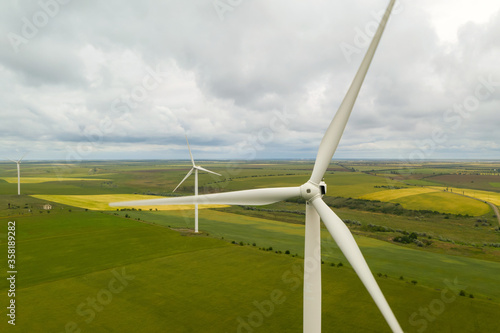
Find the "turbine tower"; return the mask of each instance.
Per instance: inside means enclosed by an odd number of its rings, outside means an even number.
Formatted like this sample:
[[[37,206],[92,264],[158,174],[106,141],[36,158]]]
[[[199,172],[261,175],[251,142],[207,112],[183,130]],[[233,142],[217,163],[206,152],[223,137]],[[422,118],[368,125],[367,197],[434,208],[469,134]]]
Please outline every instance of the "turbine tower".
[[[8,159],[11,161],[17,164],[17,168],[18,182],[18,195],[20,195],[20,165],[22,160],[26,155],[28,153],[25,153],[20,159],[16,161],[17,160]]]
[[[194,187],[195,191],[195,196],[198,196],[198,172],[199,170],[207,172],[216,175],[221,176],[221,175],[212,171],[206,169],[202,167],[195,165],[195,164],[191,151],[188,140],[187,136],[186,134],[186,139],[190,156],[192,164],[192,168],[191,169],[184,178],[177,186],[173,191],[174,193],[179,187],[193,172],[194,170],[195,174],[195,183]],[[196,202],[195,205],[195,233],[198,233],[198,202]]]
[[[391,0],[362,62],[345,97],[327,130],[319,146],[318,152],[310,179],[305,184],[295,187],[268,188],[183,197],[133,201],[109,204],[113,206],[167,205],[195,204],[199,202],[214,204],[243,205],[265,205],[295,197],[302,197],[306,200],[304,269],[303,324],[305,333],[316,333],[321,332],[321,255],[320,218],[359,277],[381,312],[392,331],[399,333],[403,332],[399,324],[368,266],[354,238],[345,224],[322,199],[326,192],[327,187],[322,179],[336,150],[367,72],[395,2]]]

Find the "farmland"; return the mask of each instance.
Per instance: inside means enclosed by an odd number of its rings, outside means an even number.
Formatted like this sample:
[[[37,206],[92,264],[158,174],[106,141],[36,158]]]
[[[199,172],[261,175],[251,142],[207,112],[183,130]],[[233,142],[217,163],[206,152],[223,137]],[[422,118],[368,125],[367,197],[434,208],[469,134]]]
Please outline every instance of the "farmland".
[[[190,166],[184,162],[142,161],[109,162],[99,161],[71,165],[27,162],[22,172],[21,196],[16,196],[17,184],[4,180],[16,178],[16,170],[9,163],[0,166],[0,218],[3,222],[16,219],[19,273],[17,282],[19,311],[17,328],[20,332],[39,331],[61,332],[75,326],[83,332],[192,331],[236,332],[264,302],[274,300],[272,313],[250,328],[257,332],[301,332],[304,216],[303,203],[293,200],[260,207],[207,207],[199,212],[201,234],[193,235],[193,212],[189,206],[165,210],[161,207],[110,209],[107,202],[168,196]],[[500,266],[500,234],[497,221],[490,207],[479,200],[461,195],[469,190],[493,203],[498,193],[486,185],[495,182],[474,180],[475,188],[468,188],[462,183],[445,183],[440,173],[485,173],[498,167],[493,163],[432,163],[409,167],[395,162],[338,161],[332,165],[324,179],[329,186],[326,201],[348,225],[405,332],[430,331],[496,331],[496,318],[500,310],[500,288],[497,277]],[[374,303],[326,230],[322,230],[323,288],[323,327],[335,327],[342,332],[383,332],[388,330]],[[307,180],[312,164],[306,161],[212,162],[202,164],[224,176],[200,175],[200,193],[264,187],[299,185]],[[419,311],[442,299],[446,295],[443,309],[433,314],[433,320],[427,320]],[[179,190],[179,196],[193,193],[193,179],[188,179]],[[123,276],[120,292],[110,292],[109,285],[117,275]],[[393,240],[413,233],[419,242],[403,243]],[[89,298],[98,299],[99,311],[88,303]],[[0,244],[0,251],[6,253],[5,232]],[[52,203],[52,210],[43,209],[44,203]],[[2,285],[1,295],[5,295],[7,285]],[[6,279],[3,268],[0,277]]]
[[[484,202],[474,201],[462,196],[458,197],[448,192],[439,192],[431,188],[417,188],[390,190],[373,193],[359,197],[364,199],[373,200],[387,201],[401,204],[405,209],[420,210],[425,209],[447,213],[477,216],[481,216],[487,214],[490,209]]]
[[[47,201],[93,210],[103,210],[111,211],[116,209],[109,206],[109,202],[125,201],[138,200],[151,199],[151,196],[131,194],[105,194],[101,195],[33,195],[32,197]],[[176,205],[174,206],[141,206],[140,210],[181,210],[192,209],[192,206],[188,205]],[[199,205],[200,209],[225,207],[225,205]],[[127,208],[133,208],[132,206]]]

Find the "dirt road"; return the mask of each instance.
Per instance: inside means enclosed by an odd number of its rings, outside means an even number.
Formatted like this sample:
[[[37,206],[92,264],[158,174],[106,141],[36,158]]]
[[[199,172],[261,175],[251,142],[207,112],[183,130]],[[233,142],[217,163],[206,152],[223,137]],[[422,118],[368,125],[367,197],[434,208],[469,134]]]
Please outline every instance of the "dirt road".
[[[495,213],[497,217],[499,224],[500,226],[500,212],[497,206],[492,203],[488,202],[485,203],[488,203]]]

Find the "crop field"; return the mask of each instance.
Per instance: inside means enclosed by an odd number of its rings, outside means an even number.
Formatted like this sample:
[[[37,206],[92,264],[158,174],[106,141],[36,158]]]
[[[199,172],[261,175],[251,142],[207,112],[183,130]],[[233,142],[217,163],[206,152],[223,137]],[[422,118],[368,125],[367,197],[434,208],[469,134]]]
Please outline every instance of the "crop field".
[[[117,209],[116,207],[110,207],[109,203],[115,202],[137,200],[154,199],[158,199],[161,197],[144,195],[124,194],[119,195],[117,194],[103,194],[101,195],[33,195],[32,197],[37,198],[41,200],[59,203],[65,205],[73,206],[86,209],[95,210],[102,210],[113,211]],[[178,210],[193,209],[193,205],[157,206],[140,206],[140,210]],[[224,205],[199,205],[199,209],[214,208],[218,208],[227,207]],[[135,208],[133,207],[119,207],[122,208]]]
[[[87,181],[90,179],[88,178],[59,178],[37,177],[23,177],[21,183],[22,184],[28,184],[43,183],[47,182],[66,181]],[[15,177],[3,177],[2,179],[9,183],[16,183],[17,185],[18,179],[19,178]],[[91,180],[100,181],[105,181],[108,179],[93,179]]]
[[[426,253],[413,249],[407,249],[401,250],[399,246],[375,239],[362,236],[356,236],[356,240],[374,272],[382,272],[394,277],[405,276],[429,285],[438,285],[441,279],[445,278],[445,274],[436,274],[437,270],[459,276],[464,283],[471,284],[479,279],[476,271],[462,272],[462,266],[473,267],[477,265],[482,267],[485,262],[467,258],[458,258],[441,254],[431,253]],[[238,215],[233,215],[215,211],[206,211],[200,220],[200,227],[211,235],[246,244],[251,244],[255,242],[257,247],[264,245],[283,252],[289,251],[303,257],[304,226]],[[130,213],[132,217],[141,216],[145,220],[160,225],[183,229],[192,228],[193,212],[182,211],[184,212],[166,212],[159,214],[152,212],[138,212]],[[500,263],[487,263],[488,268],[484,267],[476,292],[490,295],[493,290],[496,297],[500,297],[500,288],[497,288],[497,271],[500,267]],[[344,257],[327,231],[323,229],[322,236],[322,254],[323,260],[336,263],[340,261],[349,266]],[[419,271],[414,266],[407,264],[403,266],[404,262],[420,263],[429,267],[429,271]],[[401,263],[396,265],[390,265],[391,261]],[[387,258],[392,258],[388,263]]]
[[[480,190],[484,190],[500,192],[498,184],[500,184],[500,175],[489,175],[467,174],[442,175],[428,178],[431,181],[443,185],[452,187],[474,189]]]
[[[434,189],[425,188],[421,187],[415,187],[413,188],[409,188],[389,190],[373,193],[366,195],[361,196],[360,198],[365,199],[371,200],[390,201],[399,199],[404,197],[417,195],[424,194],[432,192],[438,192]]]
[[[476,216],[481,216],[486,214],[491,211],[488,205],[479,201],[464,197],[454,197],[450,196],[450,193],[440,192],[434,192],[421,195],[406,196],[395,201],[407,209],[422,210],[426,209],[429,210],[438,211],[446,213]]]
[[[35,331],[42,325],[46,331],[63,331],[67,325],[75,325],[83,331],[95,332],[120,331],[182,331],[236,332],[241,322],[238,318],[248,321],[258,302],[275,299],[273,292],[279,295],[272,312],[261,325],[261,331],[297,332],[301,330],[302,260],[298,257],[261,250],[250,245],[242,246],[202,235],[195,237],[183,236],[174,230],[98,212],[71,212],[63,211],[17,219],[20,241],[19,252],[19,265],[25,273],[19,276],[18,302],[24,305],[15,329],[22,331]],[[396,246],[388,247],[382,242],[367,238],[358,238],[361,247],[374,271],[389,275],[377,279],[406,332],[416,332],[421,326],[415,319],[422,319],[417,310],[442,296],[430,286],[447,289],[447,297],[454,300],[436,321],[427,323],[433,331],[451,330],[466,327],[494,331],[496,323],[490,320],[500,309],[500,304],[492,300],[499,298],[495,274],[500,264],[443,255],[423,255],[416,250],[402,250]],[[326,242],[323,252],[336,262],[341,261],[346,265],[340,268],[325,264],[323,270],[324,327],[336,326],[340,331],[370,332],[387,330],[386,324],[356,276],[332,242]],[[286,225],[264,220],[242,221],[235,216],[238,226],[220,229],[224,233],[238,230],[262,244],[267,241],[259,238],[266,233],[270,239],[288,238],[289,246],[302,242],[299,227],[286,231]],[[201,221],[205,225],[228,225],[222,221],[225,214],[221,213],[216,221],[212,215]],[[457,296],[459,288],[475,294],[474,299]],[[404,264],[406,270],[390,271]],[[427,275],[419,268],[428,266]],[[417,285],[408,282],[413,279],[419,280]],[[471,318],[470,308],[476,309]],[[399,274],[407,277],[400,281]],[[474,269],[464,271],[463,266]],[[262,229],[254,227],[261,223]],[[5,308],[0,313],[5,317]]]
[[[463,188],[448,187],[448,191],[458,194],[464,195],[473,198],[479,199],[484,201],[488,201],[498,206],[500,206],[500,193],[478,190],[474,190]]]
[[[384,190],[383,186],[387,186],[396,184],[402,186],[405,184],[397,182],[390,182],[384,178],[357,172],[335,172],[325,174],[325,181],[329,186],[328,191],[329,195],[345,197],[358,197],[368,193],[378,192]],[[286,174],[269,176],[257,176],[238,178],[225,184],[224,190],[240,190],[252,188],[277,187],[298,186],[306,182],[309,178],[310,174],[306,173],[302,175],[290,175]]]
[[[404,208],[414,210],[426,210],[439,211],[445,213],[458,214],[476,216],[481,216],[486,214],[491,210],[487,204],[470,198],[455,195],[449,192],[445,192],[430,188],[417,188],[390,190],[369,194],[360,197],[361,199],[387,201],[401,204]]]
[[[18,308],[15,331],[24,332],[149,332],[302,332],[302,311],[304,219],[304,204],[293,200],[260,207],[205,207],[200,213],[200,234],[193,234],[194,206],[132,207],[119,210],[108,206],[109,202],[156,198],[170,193],[191,166],[184,161],[131,161],[117,162],[99,161],[71,164],[27,162],[22,168],[22,176],[45,181],[21,183],[22,196],[17,196],[17,184],[8,182],[4,178],[17,180],[15,167],[0,162],[0,220],[4,230],[0,230],[0,253],[7,253],[6,226],[8,221],[16,220],[17,261],[16,302]],[[491,209],[483,202],[457,194],[465,194],[500,205],[499,193],[479,181],[476,189],[444,185],[433,179],[437,169],[453,172],[487,172],[497,164],[423,163],[418,173],[397,173],[406,166],[395,162],[340,161],[333,164],[325,177],[328,187],[327,201],[350,229],[405,332],[493,332],[498,329],[497,319],[500,312],[500,229]],[[322,229],[323,328],[334,327],[340,332],[387,332],[388,327],[369,295],[327,231]],[[251,163],[210,161],[202,164],[224,176],[200,175],[200,193],[247,189],[268,186],[297,186],[306,181],[313,165],[309,162],[260,161]],[[192,195],[193,183],[190,178],[179,190],[179,195]],[[418,242],[402,243],[394,240],[414,233]],[[7,278],[5,264],[0,265],[0,280]],[[0,295],[7,295],[8,284],[0,284]],[[4,319],[0,324],[1,332],[11,329]],[[6,306],[1,306],[0,316],[6,319]],[[54,205],[51,210],[42,209],[45,202]],[[427,309],[434,319],[430,320],[421,309]]]

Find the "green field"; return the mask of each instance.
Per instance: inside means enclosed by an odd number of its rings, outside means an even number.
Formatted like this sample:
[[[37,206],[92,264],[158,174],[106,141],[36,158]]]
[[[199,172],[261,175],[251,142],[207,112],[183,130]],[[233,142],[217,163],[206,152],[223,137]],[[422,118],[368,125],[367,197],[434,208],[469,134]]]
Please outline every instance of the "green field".
[[[21,188],[23,195],[17,197],[17,185],[0,179],[0,252],[7,253],[6,234],[7,221],[16,220],[17,277],[16,286],[17,317],[15,328],[7,324],[6,307],[2,305],[0,331],[47,332],[302,332],[302,296],[304,224],[304,203],[289,201],[249,210],[246,206],[200,210],[200,234],[192,234],[194,212],[191,206],[156,211],[155,207],[118,211],[107,206],[108,202],[168,195],[188,170],[187,162],[140,161],[108,162],[103,161],[72,164],[26,163],[21,173],[33,179],[60,179],[53,182],[25,182]],[[342,219],[359,223],[348,225],[405,332],[493,332],[498,329],[497,318],[500,311],[500,285],[497,280],[500,267],[500,235],[497,221],[489,207],[478,200],[455,194],[458,190],[495,199],[497,194],[486,188],[466,189],[438,187],[432,178],[437,171],[450,172],[486,173],[497,164],[428,163],[413,168],[394,162],[341,161],[333,163],[325,178],[329,188],[326,203],[355,202],[354,207],[333,208]],[[327,231],[322,229],[323,331],[354,332],[389,332],[388,327],[374,303]],[[209,162],[202,164],[224,177],[200,176],[200,193],[264,187],[300,185],[307,180],[312,166],[311,162],[277,161],[258,161],[250,164],[227,162]],[[393,237],[418,232],[418,240],[430,240],[426,246],[394,242]],[[0,163],[0,178],[15,177],[16,170],[12,165]],[[182,195],[193,194],[193,183],[191,179],[179,190]],[[0,284],[0,302],[7,302],[8,283]],[[6,281],[6,260],[1,266],[0,279]],[[273,308],[267,312],[258,308],[270,302]],[[388,209],[399,214],[382,213],[373,207]],[[53,210],[42,209],[47,202],[53,203]],[[421,309],[428,309],[432,319],[426,318]],[[375,170],[379,176],[361,172]]]
[[[302,260],[288,255],[258,250],[258,247],[233,245],[225,241],[203,236],[184,236],[170,229],[97,212],[65,212],[17,219],[19,266],[26,274],[19,274],[17,297],[19,304],[25,304],[19,312],[16,331],[37,332],[42,324],[45,331],[63,332],[66,325],[77,325],[82,331],[97,332],[119,331],[124,332],[144,331],[149,332],[168,330],[173,332],[204,331],[214,332],[237,331],[239,317],[247,319],[256,308],[253,302],[264,302],[278,291],[280,302],[258,328],[264,331],[296,332],[301,330]],[[447,297],[453,300],[435,321],[427,323],[433,332],[467,327],[490,331],[494,330],[496,323],[489,320],[500,310],[496,273],[500,264],[442,255],[422,255],[416,250],[405,250],[366,238],[357,238],[374,272],[380,271],[390,277],[377,278],[405,331],[414,332],[421,328],[420,315],[412,315],[442,296],[433,286],[443,290],[450,285]],[[387,331],[386,324],[354,273],[347,265],[340,268],[325,264],[323,268],[323,328],[335,327],[340,331],[372,332]],[[287,239],[287,246],[303,242],[299,226],[256,219],[242,220],[236,216],[232,228],[223,213],[215,213],[217,220],[211,215],[201,221],[203,225],[217,225],[223,233],[236,237],[235,232],[254,239],[266,234],[270,240]],[[324,241],[325,258],[344,261],[332,242]],[[111,294],[109,284],[117,275],[128,277],[121,291]],[[460,288],[477,296],[473,299],[453,295]],[[97,300],[100,311],[92,310],[88,298]],[[185,218],[181,216],[168,221],[184,226]],[[408,282],[412,279],[418,279],[416,287]],[[40,299],[44,299],[42,307],[36,305]],[[398,274],[407,278],[399,281]],[[425,272],[418,267],[429,267]],[[471,268],[465,272],[463,266]],[[398,272],[391,272],[397,266]],[[116,282],[113,288],[121,285]]]
[[[463,266],[474,267],[489,266],[481,276],[486,279],[480,283],[478,292],[500,299],[500,288],[497,289],[496,272],[500,267],[500,263],[493,263],[433,253],[426,253],[413,249],[408,249],[376,239],[361,236],[357,236],[356,239],[374,272],[380,272],[395,277],[404,276],[421,281],[428,285],[438,285],[440,280],[445,278],[447,273],[459,276],[461,280],[471,284],[477,284],[477,271],[463,272]],[[266,246],[272,246],[274,250],[286,251],[303,256],[303,243],[304,227],[300,225],[266,220],[214,211],[207,211],[202,213],[200,228],[218,238],[223,237],[228,240],[250,244],[256,243],[257,247]],[[159,213],[153,212],[131,213],[132,217],[137,216],[143,216],[145,220],[161,225],[165,225],[175,228],[192,228],[193,213],[188,211],[180,212],[165,212]],[[324,261],[335,262],[341,261],[348,266],[346,260],[326,230],[322,232],[322,254]],[[429,267],[429,271],[419,271],[410,263]],[[449,262],[460,263],[459,266],[446,264]],[[392,266],[393,261],[400,263]],[[489,294],[494,290],[495,295]],[[391,258],[390,262],[386,258]],[[442,274],[438,275],[439,270]]]
[[[405,185],[398,182],[389,182],[383,178],[356,172],[336,172],[325,174],[325,182],[329,185],[328,190],[328,194],[333,196],[352,197],[357,197],[365,194],[384,190],[381,186],[387,186],[392,184]],[[288,175],[284,174],[279,176],[261,176],[237,178],[229,182],[225,183],[224,190],[241,190],[251,188],[276,187],[283,187],[296,185],[298,186],[306,182],[309,178],[310,174],[296,175]],[[379,186],[377,189],[375,186]]]

